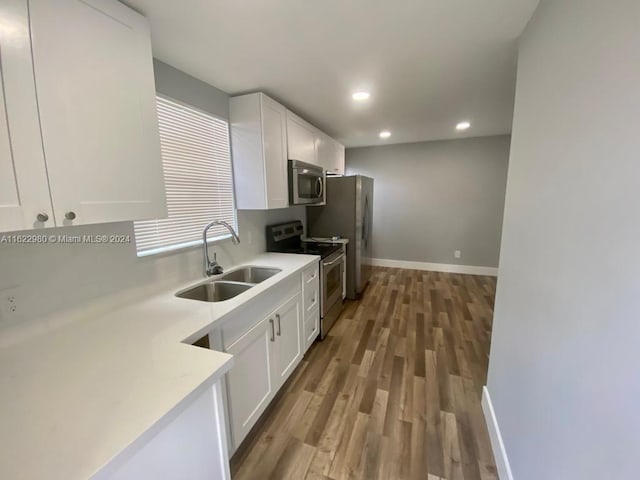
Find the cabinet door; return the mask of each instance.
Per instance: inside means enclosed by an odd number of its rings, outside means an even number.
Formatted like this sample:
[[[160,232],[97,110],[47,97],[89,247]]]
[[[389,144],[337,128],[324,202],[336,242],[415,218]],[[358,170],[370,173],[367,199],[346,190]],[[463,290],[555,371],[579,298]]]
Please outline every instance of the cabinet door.
[[[14,159],[9,136],[9,130],[7,121],[3,82],[0,82],[0,227],[3,230],[21,230],[23,223],[23,215],[18,192],[17,178],[15,172]]]
[[[228,405],[233,443],[236,448],[242,441],[270,402],[277,389],[272,375],[275,338],[275,331],[274,318],[270,317],[263,320],[229,347],[225,350],[234,356],[234,363],[226,378],[227,383]]]
[[[0,4],[0,19],[6,19],[6,24],[0,28],[0,231],[19,230],[54,226],[54,218],[51,203],[42,146],[32,63],[27,4],[26,0],[3,0]],[[38,221],[38,214],[48,217],[48,221]]]
[[[334,140],[334,152],[335,150],[334,158],[334,162],[331,169],[327,169],[332,173],[339,175],[344,175],[345,171],[345,146],[339,143]]]
[[[225,446],[225,423],[219,382],[215,383],[212,389],[207,389],[185,407],[181,412],[150,439],[135,450],[133,454],[107,464],[91,479],[96,480],[128,480],[151,479],[174,480],[226,480],[231,479],[227,450]]]
[[[340,175],[344,175],[344,146],[325,134],[323,133],[318,134],[317,143],[318,161],[320,166],[321,166],[329,173]]]
[[[300,343],[301,336],[300,295],[298,293],[275,311],[277,352],[276,357],[276,384],[278,389],[289,376],[295,368],[301,359],[302,355],[301,342]]]
[[[304,320],[303,339],[304,352],[306,352],[313,343],[318,336],[319,332],[319,307],[317,307],[309,312],[305,312]]]
[[[265,165],[267,209],[285,208],[289,206],[288,198],[287,157],[286,112],[284,107],[261,94],[263,144]]]
[[[287,132],[288,158],[305,162],[316,165],[318,164],[316,148],[316,137],[314,129],[306,122],[291,112],[287,111]]]
[[[328,171],[332,168],[333,164],[333,160],[334,150],[331,138],[319,131],[316,136],[316,142],[318,165],[324,169]]]
[[[338,175],[344,175],[345,151],[344,146],[339,143],[333,139],[329,138],[329,145],[327,149],[330,152],[327,154],[328,158],[325,169],[326,168],[327,172]]]
[[[165,217],[166,211],[149,31],[146,19],[116,0],[29,0],[35,78],[44,148],[54,210],[58,225],[84,224]]]

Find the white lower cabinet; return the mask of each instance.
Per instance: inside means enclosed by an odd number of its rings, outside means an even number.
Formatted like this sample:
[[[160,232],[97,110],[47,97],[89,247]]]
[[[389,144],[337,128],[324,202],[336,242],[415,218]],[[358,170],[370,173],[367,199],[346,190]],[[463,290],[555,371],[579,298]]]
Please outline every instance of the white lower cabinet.
[[[212,479],[231,480],[226,442],[223,402],[219,380],[211,387],[206,389],[186,405],[183,411],[165,426],[152,438],[138,449],[134,447],[129,449],[133,454],[124,453],[118,456],[100,471],[91,477],[95,480],[128,480],[151,479],[176,480],[207,480]]]
[[[234,355],[234,365],[227,375],[227,408],[231,433],[230,451],[234,452],[241,443],[275,395],[302,359],[301,334],[302,325],[300,288],[298,286],[291,296],[225,349],[227,353]]]
[[[234,356],[234,365],[227,375],[227,382],[228,410],[230,418],[230,425],[234,446],[238,445],[250,430],[271,400],[275,392],[273,372],[275,361],[273,318],[269,317],[265,319],[225,350]]]
[[[303,313],[303,332],[302,343],[305,352],[313,343],[318,336],[319,332],[320,312],[320,296],[319,273],[319,264],[315,263],[304,270],[302,274]]]
[[[300,297],[297,295],[289,300],[278,309],[274,314],[275,320],[277,348],[276,355],[276,375],[277,389],[281,386],[293,371],[301,359],[302,355],[302,351],[300,343],[300,337],[302,325],[300,311]]]
[[[309,312],[305,314],[304,320],[303,333],[303,347],[305,351],[310,347],[319,335],[319,318],[320,320],[319,308],[316,308]]]
[[[292,276],[275,285],[261,295],[248,302],[213,332],[214,347],[234,355],[234,365],[226,375],[225,392],[229,431],[229,450],[232,455],[245,438],[279,390],[302,360],[303,355],[319,334],[319,262],[306,267],[298,276]]]

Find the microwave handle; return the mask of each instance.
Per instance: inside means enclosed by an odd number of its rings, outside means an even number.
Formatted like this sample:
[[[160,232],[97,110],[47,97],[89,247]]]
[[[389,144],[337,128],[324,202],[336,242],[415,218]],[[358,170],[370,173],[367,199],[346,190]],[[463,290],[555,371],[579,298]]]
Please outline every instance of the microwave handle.
[[[322,196],[323,190],[323,186],[322,177],[317,177],[316,180],[316,189],[315,187],[317,198],[321,198]]]

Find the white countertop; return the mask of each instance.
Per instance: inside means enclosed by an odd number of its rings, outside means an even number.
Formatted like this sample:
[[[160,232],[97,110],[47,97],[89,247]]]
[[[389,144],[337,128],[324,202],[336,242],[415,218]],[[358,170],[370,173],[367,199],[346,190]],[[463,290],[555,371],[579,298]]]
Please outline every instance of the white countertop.
[[[0,436],[0,479],[87,479],[129,448],[146,442],[177,414],[188,400],[218,380],[232,366],[232,356],[221,352],[199,348],[181,342],[197,339],[241,305],[317,260],[318,256],[269,253],[259,256],[244,264],[282,268],[281,272],[235,297],[224,302],[210,303],[174,297],[175,292],[198,283],[204,279],[196,279],[127,306],[76,320],[53,331],[0,350],[0,416],[2,424]]]

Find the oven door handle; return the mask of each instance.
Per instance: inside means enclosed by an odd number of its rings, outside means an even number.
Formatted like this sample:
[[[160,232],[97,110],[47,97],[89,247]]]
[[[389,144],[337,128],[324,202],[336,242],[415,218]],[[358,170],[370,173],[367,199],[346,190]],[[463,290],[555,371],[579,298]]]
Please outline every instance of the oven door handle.
[[[323,184],[322,177],[317,177],[316,180],[316,190],[317,198],[321,198],[323,195],[323,188],[324,190]]]
[[[326,262],[323,262],[323,266],[325,266],[325,267],[333,265],[343,260],[345,258],[342,255],[330,262],[324,263]]]

